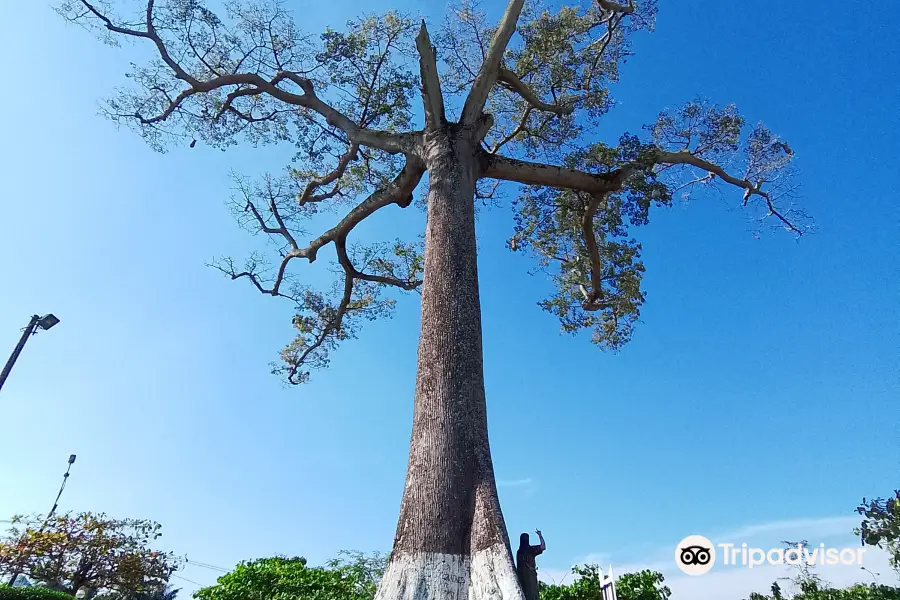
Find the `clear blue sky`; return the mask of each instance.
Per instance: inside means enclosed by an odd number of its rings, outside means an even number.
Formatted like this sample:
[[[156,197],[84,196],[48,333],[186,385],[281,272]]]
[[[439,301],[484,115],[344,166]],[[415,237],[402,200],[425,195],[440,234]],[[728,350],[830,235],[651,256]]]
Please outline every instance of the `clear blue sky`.
[[[635,339],[620,355],[603,354],[583,339],[559,336],[557,322],[536,307],[549,285],[527,274],[530,262],[503,249],[513,223],[505,209],[487,213],[479,220],[485,358],[491,439],[504,513],[512,535],[541,527],[549,544],[542,566],[563,569],[587,554],[608,554],[618,563],[637,560],[634,548],[671,546],[685,535],[765,523],[850,515],[859,498],[890,492],[900,475],[898,379],[898,225],[898,46],[888,3],[847,4],[836,0],[767,3],[762,11],[715,0],[693,0],[663,5],[655,34],[638,36],[601,136],[636,130],[660,110],[702,94],[719,103],[735,102],[751,123],[762,119],[797,151],[805,208],[815,217],[819,232],[800,241],[776,232],[755,240],[739,208],[740,194],[705,198],[654,213],[638,235],[644,244],[648,298]],[[156,519],[163,524],[163,547],[225,568],[245,559],[287,552],[321,562],[343,548],[390,550],[402,490],[411,420],[419,313],[413,296],[401,301],[394,320],[373,324],[335,354],[332,367],[304,387],[284,389],[267,368],[291,334],[289,307],[203,265],[217,255],[243,256],[254,245],[225,209],[231,168],[250,175],[283,168],[291,149],[242,147],[225,153],[200,147],[156,155],[135,135],[96,116],[99,101],[111,93],[141,48],[106,48],[39,2],[0,3],[0,54],[5,55],[0,172],[4,184],[0,242],[4,278],[0,300],[0,351],[11,350],[31,314],[53,311],[62,323],[31,340],[0,396],[0,516],[49,509],[70,452],[79,456],[60,508]],[[341,24],[358,10],[350,0],[303,4],[303,22],[310,32]],[[392,208],[364,230],[372,238],[421,225],[422,214]],[[399,7],[440,18],[444,5],[410,0]],[[192,567],[181,575],[207,585],[217,574]],[[492,15],[503,9],[498,0],[487,0]]]

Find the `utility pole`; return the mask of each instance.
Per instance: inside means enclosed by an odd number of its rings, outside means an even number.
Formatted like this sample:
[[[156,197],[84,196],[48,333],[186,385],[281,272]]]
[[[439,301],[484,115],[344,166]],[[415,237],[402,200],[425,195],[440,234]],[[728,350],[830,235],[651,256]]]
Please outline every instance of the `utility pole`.
[[[59,323],[59,319],[54,314],[48,314],[42,317],[35,315],[32,316],[28,325],[24,330],[20,339],[3,369],[0,375],[0,387],[1,389],[9,375],[16,361],[28,340],[33,334],[37,333],[37,329],[47,330]]]
[[[38,533],[42,533],[58,507],[58,502],[65,487],[70,474],[70,470],[76,459],[76,455],[72,454],[68,460],[68,465],[61,484],[59,491],[52,507],[43,521]],[[22,554],[8,584],[11,588],[20,574],[25,561],[30,557],[30,552],[27,551]],[[24,538],[25,532],[22,533]]]

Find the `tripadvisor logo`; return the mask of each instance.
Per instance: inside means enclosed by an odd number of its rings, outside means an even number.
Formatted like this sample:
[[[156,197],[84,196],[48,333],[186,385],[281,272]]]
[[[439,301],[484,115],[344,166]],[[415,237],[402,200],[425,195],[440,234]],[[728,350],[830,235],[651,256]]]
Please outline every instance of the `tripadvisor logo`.
[[[766,550],[761,548],[750,547],[745,543],[739,545],[732,543],[713,544],[708,538],[698,535],[690,535],[682,540],[675,548],[675,562],[681,571],[692,576],[702,575],[710,571],[717,561],[717,547],[720,551],[721,565],[744,566],[751,569],[765,564],[778,565],[788,564],[793,565],[803,564],[818,565],[851,565],[862,566],[865,548],[826,548],[823,543],[816,547],[810,547],[802,543],[793,544],[786,548],[774,548]]]
[[[714,566],[716,559],[716,552],[715,547],[710,540],[700,535],[691,535],[684,538],[675,548],[675,561],[678,567],[685,573],[692,576],[705,574]]]

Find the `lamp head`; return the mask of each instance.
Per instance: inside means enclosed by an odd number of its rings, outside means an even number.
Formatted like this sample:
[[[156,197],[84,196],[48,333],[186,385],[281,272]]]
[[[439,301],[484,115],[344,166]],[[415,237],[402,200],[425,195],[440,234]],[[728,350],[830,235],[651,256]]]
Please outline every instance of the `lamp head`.
[[[50,313],[39,319],[37,324],[40,328],[44,330],[48,330],[60,322],[60,321],[56,316]]]

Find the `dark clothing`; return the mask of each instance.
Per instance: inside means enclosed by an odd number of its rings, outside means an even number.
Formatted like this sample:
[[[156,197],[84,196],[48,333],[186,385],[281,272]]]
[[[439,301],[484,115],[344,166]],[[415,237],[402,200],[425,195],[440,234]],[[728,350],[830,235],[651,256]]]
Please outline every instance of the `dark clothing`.
[[[538,581],[535,557],[543,552],[541,546],[537,545],[535,546],[521,546],[517,552],[516,557],[516,567],[519,580],[526,600],[539,600],[539,592]]]

